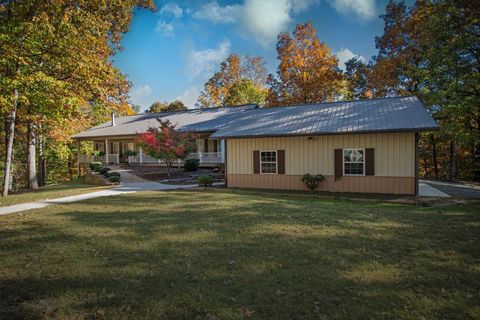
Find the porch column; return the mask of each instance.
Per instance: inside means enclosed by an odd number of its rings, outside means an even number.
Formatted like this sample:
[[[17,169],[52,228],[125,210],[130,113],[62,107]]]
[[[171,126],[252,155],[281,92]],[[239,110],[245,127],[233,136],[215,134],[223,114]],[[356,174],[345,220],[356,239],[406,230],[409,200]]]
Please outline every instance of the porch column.
[[[105,139],[105,143],[104,152],[105,154],[104,159],[104,163],[107,164],[108,162],[108,156],[109,152],[108,139]]]
[[[223,138],[221,141],[221,157],[222,163],[225,163],[225,141]]]
[[[139,161],[141,165],[143,162],[143,150],[141,146],[139,148]]]
[[[81,145],[80,140],[77,140],[77,169],[78,177],[82,176],[81,175],[80,160],[80,156],[81,150],[80,152]]]

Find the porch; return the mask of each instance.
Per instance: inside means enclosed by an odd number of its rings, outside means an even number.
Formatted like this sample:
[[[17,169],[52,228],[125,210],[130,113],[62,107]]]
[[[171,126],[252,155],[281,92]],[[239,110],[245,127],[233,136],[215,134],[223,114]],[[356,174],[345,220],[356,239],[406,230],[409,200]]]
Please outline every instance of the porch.
[[[163,161],[154,158],[145,153],[140,145],[137,145],[133,139],[114,139],[96,140],[92,141],[94,154],[78,154],[78,162],[81,163],[101,162],[103,164],[150,164],[165,165]],[[196,152],[189,154],[185,159],[198,159],[201,166],[211,166],[224,163],[224,140],[211,140],[205,138],[203,139],[196,139]],[[181,167],[185,160],[178,159],[176,164]]]

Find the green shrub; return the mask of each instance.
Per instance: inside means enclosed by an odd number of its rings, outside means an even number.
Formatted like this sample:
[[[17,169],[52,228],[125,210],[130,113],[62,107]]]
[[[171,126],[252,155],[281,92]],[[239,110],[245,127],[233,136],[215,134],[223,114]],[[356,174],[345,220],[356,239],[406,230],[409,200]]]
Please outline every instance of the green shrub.
[[[109,176],[108,180],[109,178],[109,182],[110,181],[114,183],[116,183],[120,182],[121,178],[120,180],[120,176],[112,175],[114,176]]]
[[[125,154],[127,157],[130,156],[136,156],[137,154],[137,152],[131,150],[127,150],[126,149]]]
[[[91,170],[96,171],[97,171],[97,169],[101,167],[102,163],[101,165],[101,162],[91,162],[90,165],[89,164]]]
[[[322,175],[321,174],[317,175],[311,175],[307,173],[308,174],[304,174],[300,180],[306,185],[309,190],[313,192],[318,188],[319,184],[325,180],[325,177]]]
[[[104,175],[111,170],[110,168],[106,167],[101,167],[98,171],[99,173]]]
[[[199,176],[198,180],[199,186],[203,186],[205,187],[212,186],[213,182],[213,177],[209,175],[201,175],[203,176]]]
[[[108,172],[103,175],[108,178],[113,177],[119,177],[121,176],[119,172]]]
[[[199,160],[197,159],[186,159],[185,162],[184,167],[185,171],[189,172],[198,170],[199,166]]]

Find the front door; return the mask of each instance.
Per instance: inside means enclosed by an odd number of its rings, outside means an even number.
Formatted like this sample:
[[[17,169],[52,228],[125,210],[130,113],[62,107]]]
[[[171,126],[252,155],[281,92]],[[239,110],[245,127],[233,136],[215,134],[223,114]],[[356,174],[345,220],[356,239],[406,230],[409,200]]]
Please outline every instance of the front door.
[[[197,153],[204,153],[205,148],[204,143],[204,139],[197,139],[196,141]]]

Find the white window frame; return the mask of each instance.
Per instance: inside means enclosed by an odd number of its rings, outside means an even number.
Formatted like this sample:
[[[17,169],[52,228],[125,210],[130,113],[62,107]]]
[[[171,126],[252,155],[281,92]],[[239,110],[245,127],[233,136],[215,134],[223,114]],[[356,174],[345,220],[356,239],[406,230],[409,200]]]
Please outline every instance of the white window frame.
[[[365,148],[350,148],[346,149],[343,149],[342,156],[342,163],[343,175],[346,176],[365,176],[365,163],[366,161]],[[359,151],[357,150],[362,150],[363,152],[363,174],[346,174],[345,171],[345,152],[348,151]],[[362,163],[360,162],[346,162],[349,163]]]
[[[260,174],[264,174],[269,175],[267,174],[274,175],[278,174],[278,150],[260,150],[259,152]],[[264,173],[262,169],[262,163],[274,163],[274,162],[270,161],[262,161],[262,152],[274,152],[275,154],[275,169],[275,173],[267,172]]]

